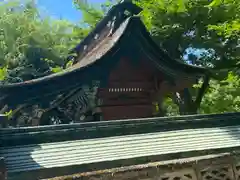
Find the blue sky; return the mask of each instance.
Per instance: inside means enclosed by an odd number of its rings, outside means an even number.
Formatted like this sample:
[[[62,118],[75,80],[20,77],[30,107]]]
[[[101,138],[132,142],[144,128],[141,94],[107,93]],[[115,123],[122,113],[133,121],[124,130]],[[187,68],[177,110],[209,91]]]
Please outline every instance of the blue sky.
[[[48,15],[50,15],[55,18],[60,18],[69,20],[73,22],[79,22],[77,21],[81,20],[81,12],[75,9],[74,5],[72,0],[37,0],[38,4],[38,5],[42,10],[46,11]],[[102,3],[107,1],[105,0],[88,0],[88,2],[96,5]],[[194,54],[199,56],[203,50],[190,49],[188,53],[191,51],[191,53],[195,53]],[[188,56],[184,56],[185,60],[187,57]]]
[[[74,7],[72,0],[38,0],[38,6],[49,14],[55,18],[61,18],[69,20],[75,22],[79,21],[81,18],[81,13],[77,10]],[[88,2],[96,4],[99,4],[105,2],[105,0],[88,0]]]

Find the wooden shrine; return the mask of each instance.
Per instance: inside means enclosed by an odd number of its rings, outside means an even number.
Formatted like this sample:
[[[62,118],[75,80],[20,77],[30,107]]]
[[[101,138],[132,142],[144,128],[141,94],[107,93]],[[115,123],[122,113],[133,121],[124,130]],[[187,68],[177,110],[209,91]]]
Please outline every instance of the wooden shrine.
[[[86,121],[113,120],[135,118],[141,118],[157,116],[163,116],[161,105],[163,97],[167,93],[180,91],[191,86],[200,78],[208,75],[208,70],[200,67],[192,66],[171,58],[164,49],[160,48],[152,39],[149,33],[141,20],[137,15],[142,9],[128,1],[124,1],[112,7],[105,17],[101,20],[94,30],[71,51],[79,54],[73,59],[74,65],[62,72],[39,78],[19,83],[3,85],[0,88],[1,97],[0,102],[1,113],[13,110],[13,118],[16,126],[21,121],[23,125],[43,124],[64,123]]]
[[[143,60],[138,62],[140,64],[134,66],[127,58],[122,58],[116,68],[111,72],[108,80],[108,84],[107,88],[103,88],[99,89],[98,95],[101,100],[101,108],[103,115],[104,119],[128,119],[140,117],[152,117],[154,109],[153,102],[155,98],[157,91],[157,83],[161,81],[155,73],[153,72],[157,72],[155,68]]]
[[[110,9],[106,15],[89,34],[86,38],[77,45],[71,52],[76,52],[77,56],[72,58],[73,66],[59,73],[19,83],[0,85],[0,115],[2,125],[0,129],[0,180],[5,179],[12,180],[59,179],[63,180],[74,179],[138,180],[239,180],[240,174],[240,123],[240,113],[232,113],[205,115],[194,115],[171,117],[159,117],[164,115],[161,104],[165,94],[177,92],[192,86],[200,78],[209,77],[209,70],[204,68],[192,66],[171,58],[161,46],[161,48],[155,43],[138,15],[142,9],[128,1],[122,1]],[[11,111],[11,116],[7,118],[7,113]],[[6,121],[12,127],[7,127]],[[30,128],[21,126],[35,126]]]

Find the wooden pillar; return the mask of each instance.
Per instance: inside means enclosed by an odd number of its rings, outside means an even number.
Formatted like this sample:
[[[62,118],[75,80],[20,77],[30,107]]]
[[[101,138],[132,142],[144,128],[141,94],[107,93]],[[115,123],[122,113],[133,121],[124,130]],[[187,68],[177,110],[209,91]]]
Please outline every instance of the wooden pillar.
[[[8,120],[7,122],[8,119],[6,115],[0,114],[0,128],[4,128],[8,127]]]
[[[5,180],[6,178],[6,168],[5,164],[4,159],[3,157],[0,157],[0,180]],[[7,121],[7,116],[5,115],[0,114],[0,128],[4,128],[8,126]]]
[[[6,168],[5,164],[4,159],[3,157],[0,157],[0,180],[6,180],[6,176],[7,172],[6,174]]]

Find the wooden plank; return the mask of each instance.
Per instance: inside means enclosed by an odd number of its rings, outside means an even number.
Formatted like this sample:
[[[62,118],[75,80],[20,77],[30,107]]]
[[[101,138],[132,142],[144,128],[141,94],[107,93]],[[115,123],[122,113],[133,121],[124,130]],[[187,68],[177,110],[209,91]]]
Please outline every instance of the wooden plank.
[[[108,85],[108,88],[140,88],[147,89],[154,88],[154,84],[153,82],[145,81],[135,81],[125,80],[127,81],[121,80],[122,81],[118,80],[120,81],[110,81]]]
[[[4,158],[2,157],[0,157],[0,180],[5,180],[6,178],[6,166],[4,160]]]
[[[124,58],[126,59],[121,59],[118,65],[111,73],[109,79],[109,81],[125,79],[123,80],[148,80],[152,77],[153,71],[152,67],[151,67],[143,60],[137,64],[135,65],[130,62],[131,60]]]
[[[107,99],[102,99],[101,103],[103,106],[107,106],[122,105],[136,105],[136,104],[140,105],[145,104],[150,104],[148,105],[152,104],[152,102],[150,98],[139,98],[129,99],[125,99],[107,98],[109,99],[105,98]]]
[[[124,80],[141,81],[145,80],[146,81],[150,80],[152,75],[153,74],[149,74],[144,71],[141,71],[137,72],[133,70],[130,71],[122,70],[118,72],[114,72],[116,73],[110,75],[109,80],[109,81]],[[123,72],[125,73],[122,73]]]
[[[142,97],[151,97],[152,92],[150,91],[152,90],[146,90],[144,89],[140,91],[127,91],[131,89],[124,89],[126,90],[122,92],[121,93],[119,89],[119,92],[117,88],[115,89],[108,90],[106,89],[107,90],[98,91],[97,96],[100,98],[104,98],[102,99],[109,98],[110,98],[122,96],[137,97],[141,98]],[[131,88],[134,89],[136,88]]]
[[[130,106],[113,106],[101,107],[101,108],[103,115],[103,119],[106,120],[116,120],[123,119],[140,118],[148,117],[152,116],[153,109],[152,105],[134,105]]]
[[[7,119],[8,121],[8,119],[6,115],[2,114],[0,114],[0,128],[6,128],[8,125]]]

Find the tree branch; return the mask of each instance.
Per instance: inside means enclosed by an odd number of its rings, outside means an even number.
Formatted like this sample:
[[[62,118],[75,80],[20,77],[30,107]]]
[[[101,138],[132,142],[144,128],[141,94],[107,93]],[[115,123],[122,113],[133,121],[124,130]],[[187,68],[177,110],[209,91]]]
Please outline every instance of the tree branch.
[[[204,81],[201,87],[198,92],[197,97],[194,103],[194,105],[196,109],[197,110],[200,106],[202,99],[206,91],[209,86],[210,77],[211,76],[207,75],[204,77]]]

